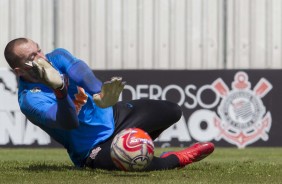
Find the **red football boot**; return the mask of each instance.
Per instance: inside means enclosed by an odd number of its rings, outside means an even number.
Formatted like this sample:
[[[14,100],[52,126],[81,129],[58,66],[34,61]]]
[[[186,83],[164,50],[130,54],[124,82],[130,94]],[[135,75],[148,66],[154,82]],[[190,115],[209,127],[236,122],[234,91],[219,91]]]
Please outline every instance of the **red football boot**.
[[[209,155],[214,151],[214,144],[210,142],[208,142],[202,143],[198,142],[187,148],[183,150],[179,151],[166,152],[161,155],[160,158],[164,158],[173,154],[178,157],[180,163],[180,167],[183,167],[194,162],[200,161]]]

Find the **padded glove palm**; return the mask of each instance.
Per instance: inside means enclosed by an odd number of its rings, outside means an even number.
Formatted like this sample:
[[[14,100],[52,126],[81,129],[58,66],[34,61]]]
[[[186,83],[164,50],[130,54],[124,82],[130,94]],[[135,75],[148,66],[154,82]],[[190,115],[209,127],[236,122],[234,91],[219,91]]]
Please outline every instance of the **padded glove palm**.
[[[59,72],[47,61],[41,58],[39,58],[39,59],[32,62],[33,68],[33,69],[37,75],[40,79],[42,83],[55,90],[63,87],[63,80]]]
[[[109,81],[105,82],[102,86],[101,92],[93,95],[93,99],[94,101],[99,107],[104,108],[111,106],[112,106],[117,103],[120,94],[124,88],[125,84],[126,83],[122,81],[122,78],[118,77],[114,77]]]

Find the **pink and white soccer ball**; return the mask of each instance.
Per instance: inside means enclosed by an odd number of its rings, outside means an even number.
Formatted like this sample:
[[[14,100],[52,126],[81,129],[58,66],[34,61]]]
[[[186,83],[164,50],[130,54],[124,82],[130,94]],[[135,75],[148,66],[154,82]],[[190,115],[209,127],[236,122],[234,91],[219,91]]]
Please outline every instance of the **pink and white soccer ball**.
[[[145,169],[151,162],[153,158],[154,154],[154,145],[152,140],[150,136],[144,131],[138,128],[127,128],[129,129],[125,129],[115,136],[115,137],[112,142],[111,147],[111,157],[115,165],[120,169],[126,171],[136,171]]]

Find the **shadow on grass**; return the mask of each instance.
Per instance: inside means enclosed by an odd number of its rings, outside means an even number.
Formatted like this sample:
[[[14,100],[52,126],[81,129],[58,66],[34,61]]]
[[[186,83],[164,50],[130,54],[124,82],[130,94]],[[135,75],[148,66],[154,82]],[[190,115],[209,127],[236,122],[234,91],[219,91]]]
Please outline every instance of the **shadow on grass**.
[[[146,177],[150,176],[147,171],[147,173],[145,172],[126,172],[118,173],[121,171],[118,171],[115,173],[110,174],[113,175],[115,177]]]
[[[146,177],[150,175],[149,172],[143,171],[138,172],[134,172],[116,171],[118,170],[112,171],[99,169],[81,168],[75,167],[71,165],[66,165],[60,164],[62,165],[53,164],[41,163],[37,163],[35,164],[31,164],[27,166],[19,168],[17,169],[21,169],[30,172],[37,172],[35,173],[44,172],[56,171],[58,172],[75,171],[84,171],[97,174],[108,174],[112,176],[119,177]]]
[[[73,167],[75,166],[65,165],[59,165],[51,164],[42,163],[38,164],[32,164],[27,167],[25,167],[21,168],[21,169],[31,172],[38,172],[55,171],[60,171],[77,170],[83,170],[81,169]]]
[[[111,170],[95,169],[90,169],[88,168],[86,169],[92,173],[98,174],[109,175],[116,177],[145,177],[150,176],[150,171],[135,171],[129,172],[131,171],[126,172],[128,171]]]

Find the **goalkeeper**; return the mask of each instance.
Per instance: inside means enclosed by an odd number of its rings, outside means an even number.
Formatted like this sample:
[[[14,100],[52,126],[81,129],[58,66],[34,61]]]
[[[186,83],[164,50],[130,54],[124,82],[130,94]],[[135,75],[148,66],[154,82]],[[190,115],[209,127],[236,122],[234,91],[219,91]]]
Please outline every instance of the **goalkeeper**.
[[[163,131],[179,120],[182,114],[180,107],[176,104],[168,101],[141,99],[143,100],[134,100],[127,102],[118,102],[119,96],[123,89],[125,84],[120,77],[113,77],[111,80],[104,83],[97,79],[90,68],[82,61],[78,59],[64,49],[56,49],[49,53],[44,55],[37,43],[27,38],[18,38],[9,42],[6,47],[4,53],[6,60],[15,73],[19,78],[18,102],[21,110],[32,123],[38,126],[46,132],[55,140],[67,149],[70,158],[76,167],[86,167],[112,170],[116,168],[110,157],[110,148],[111,142],[115,135],[125,128],[136,127],[140,128],[147,132],[154,141]],[[151,163],[146,169],[149,170],[160,170],[171,169],[184,166],[200,160],[204,158],[214,151],[214,147],[212,143],[197,143],[192,146],[181,151],[171,152],[166,153],[159,157],[154,157]]]

